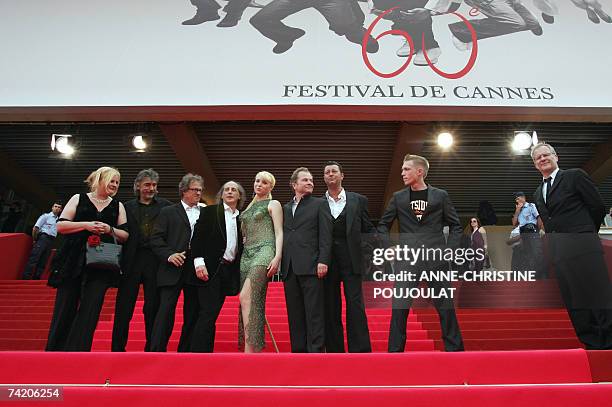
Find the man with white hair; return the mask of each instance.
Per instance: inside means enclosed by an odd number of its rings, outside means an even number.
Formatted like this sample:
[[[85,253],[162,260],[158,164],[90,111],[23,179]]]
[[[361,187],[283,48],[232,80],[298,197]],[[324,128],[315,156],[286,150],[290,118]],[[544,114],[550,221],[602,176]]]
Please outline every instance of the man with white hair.
[[[557,275],[559,287],[567,310],[579,340],[589,349],[612,349],[612,291],[598,231],[605,214],[605,208],[602,198],[593,182],[582,169],[561,170],[558,166],[558,156],[551,144],[539,143],[532,150],[531,155],[536,169],[541,173],[543,181],[534,194],[536,204],[546,231],[550,259]]]

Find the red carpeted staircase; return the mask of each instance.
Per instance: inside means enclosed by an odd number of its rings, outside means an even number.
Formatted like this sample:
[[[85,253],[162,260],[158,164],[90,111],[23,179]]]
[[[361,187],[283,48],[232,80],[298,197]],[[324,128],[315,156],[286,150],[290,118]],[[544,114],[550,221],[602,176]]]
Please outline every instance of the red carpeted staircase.
[[[132,325],[127,353],[109,353],[115,289],[108,292],[94,342],[94,353],[15,352],[20,350],[39,351],[44,348],[55,292],[42,282],[0,281],[0,351],[1,368],[0,382],[11,386],[54,385],[62,387],[62,401],[46,401],[45,405],[106,407],[110,404],[136,406],[198,404],[232,406],[276,405],[306,407],[314,404],[358,407],[380,405],[441,406],[543,406],[608,405],[612,399],[612,385],[597,383],[612,380],[612,352],[589,352],[575,348],[579,346],[565,312],[551,295],[539,310],[526,308],[531,291],[519,286],[501,289],[494,295],[505,307],[500,308],[482,293],[483,287],[464,287],[458,302],[465,301],[469,307],[457,310],[468,353],[431,352],[442,348],[436,311],[418,304],[410,317],[407,348],[411,353],[385,354],[390,310],[383,308],[369,308],[368,315],[374,354],[290,354],[286,312],[281,284],[270,284],[267,307],[268,318],[281,353],[276,355],[269,339],[265,354],[249,355],[237,353],[237,298],[228,298],[219,319],[215,354],[144,353],[144,329],[139,300]],[[179,309],[170,349],[175,350],[182,319]],[[546,289],[540,287],[534,291],[541,300]],[[6,400],[6,388],[0,387],[0,400]],[[484,291],[501,288],[492,286]],[[523,349],[512,352],[502,350]]]
[[[564,308],[522,308],[537,298],[537,305],[551,306],[559,305],[558,292],[553,282],[539,282],[527,288],[515,285],[479,286],[463,286],[459,296],[460,306],[457,312],[465,342],[466,350],[496,350],[559,349],[580,347]],[[55,290],[46,286],[44,281],[0,281],[0,350],[43,350],[54,303]],[[425,308],[426,303],[418,302],[409,317],[407,351],[423,351],[442,350],[438,317],[433,307]],[[266,314],[280,352],[290,351],[287,318],[282,283],[271,283],[268,292]],[[238,297],[228,297],[218,320],[215,350],[219,352],[237,352]],[[387,308],[368,308],[367,313],[373,349],[376,353],[386,351],[389,322],[391,310]],[[110,351],[113,314],[116,289],[110,289],[107,294],[94,340],[93,351]],[[141,296],[138,301],[131,326],[127,351],[140,351],[144,349],[145,338]],[[177,309],[175,328],[169,346],[169,351],[175,351],[182,322],[182,298]],[[267,352],[274,352],[269,335],[267,331]],[[466,308],[483,305],[488,307]],[[496,300],[491,302],[487,296]]]

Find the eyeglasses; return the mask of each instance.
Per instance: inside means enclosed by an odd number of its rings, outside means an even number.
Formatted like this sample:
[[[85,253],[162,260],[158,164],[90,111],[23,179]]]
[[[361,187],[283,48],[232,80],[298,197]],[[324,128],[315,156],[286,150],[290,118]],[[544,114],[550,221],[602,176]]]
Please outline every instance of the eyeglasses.
[[[477,223],[477,220],[471,220],[471,223]]]
[[[188,190],[194,192],[199,193],[203,192],[203,189],[201,188],[188,188]]]

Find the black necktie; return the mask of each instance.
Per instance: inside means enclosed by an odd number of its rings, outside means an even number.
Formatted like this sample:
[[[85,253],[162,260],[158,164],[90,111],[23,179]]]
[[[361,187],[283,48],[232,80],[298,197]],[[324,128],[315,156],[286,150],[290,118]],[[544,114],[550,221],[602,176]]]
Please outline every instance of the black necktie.
[[[546,183],[546,187],[545,202],[547,203],[551,188],[552,178],[553,177],[549,177],[544,180],[545,185]]]

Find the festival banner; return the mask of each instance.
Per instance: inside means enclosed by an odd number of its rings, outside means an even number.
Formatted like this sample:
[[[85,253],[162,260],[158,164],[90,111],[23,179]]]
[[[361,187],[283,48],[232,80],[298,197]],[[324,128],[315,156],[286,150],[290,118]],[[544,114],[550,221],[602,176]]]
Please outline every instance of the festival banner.
[[[612,107],[612,94],[608,80],[612,57],[606,46],[612,41],[612,6],[596,0],[273,0],[152,0],[108,1],[76,0],[1,0],[0,5],[0,51],[4,61],[0,66],[0,107],[71,106],[184,106],[283,105],[559,107]]]

